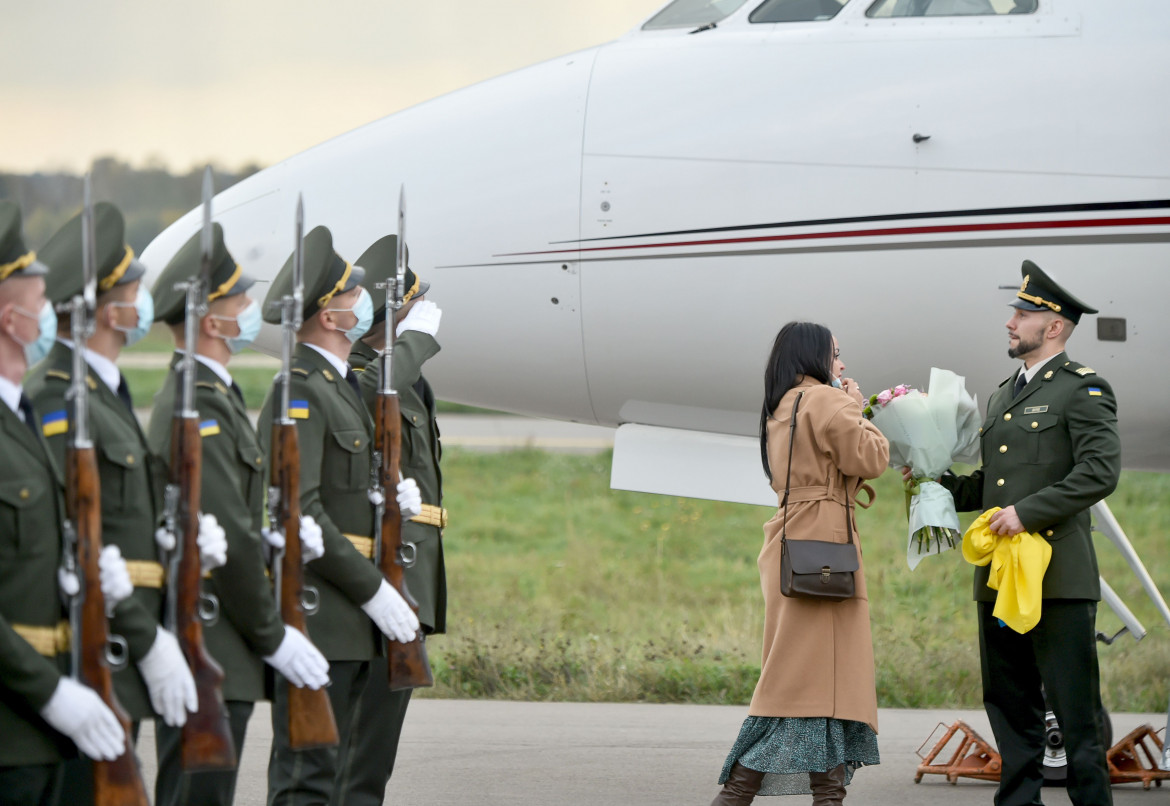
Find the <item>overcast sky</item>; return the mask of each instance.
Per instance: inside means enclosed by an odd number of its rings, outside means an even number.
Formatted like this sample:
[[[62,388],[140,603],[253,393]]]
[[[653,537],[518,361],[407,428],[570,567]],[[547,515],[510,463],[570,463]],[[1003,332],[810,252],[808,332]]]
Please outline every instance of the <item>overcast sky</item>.
[[[233,168],[252,161],[268,165],[352,128],[444,93],[543,60],[617,38],[649,16],[667,0],[426,0],[410,3],[399,0],[197,0],[181,3],[164,0],[0,0],[5,45],[0,50],[0,106],[4,121],[0,170],[82,169],[96,156],[114,156],[139,164],[156,157],[176,171],[209,161]]]

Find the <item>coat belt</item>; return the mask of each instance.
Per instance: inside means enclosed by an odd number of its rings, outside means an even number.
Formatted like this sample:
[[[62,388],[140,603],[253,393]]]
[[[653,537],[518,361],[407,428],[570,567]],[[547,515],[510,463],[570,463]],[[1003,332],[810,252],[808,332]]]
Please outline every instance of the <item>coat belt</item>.
[[[845,501],[844,492],[840,489],[822,485],[820,486],[791,487],[789,491],[789,504],[795,503],[822,500],[832,500],[844,505]]]
[[[55,626],[34,626],[18,624],[11,624],[12,629],[26,641],[39,654],[46,657],[54,657],[59,654],[69,651],[71,644],[71,629],[68,621],[61,621]]]
[[[126,560],[125,564],[133,587],[151,588],[158,589],[163,587],[165,579],[165,570],[159,562],[140,560]]]
[[[420,514],[411,518],[410,521],[442,528],[446,528],[448,521],[448,511],[444,508],[437,506],[423,503],[421,506],[421,510]]]
[[[346,533],[341,533],[354,547],[362,556],[368,559],[373,559],[374,547],[374,538]]]

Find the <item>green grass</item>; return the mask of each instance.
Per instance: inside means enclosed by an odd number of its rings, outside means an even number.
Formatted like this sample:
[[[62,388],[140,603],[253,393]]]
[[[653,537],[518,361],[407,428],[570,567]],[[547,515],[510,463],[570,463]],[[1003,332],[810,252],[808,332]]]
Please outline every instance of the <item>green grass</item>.
[[[446,503],[453,516],[445,537],[449,591],[448,633],[428,643],[437,685],[427,696],[543,700],[747,703],[758,675],[763,613],[756,559],[772,509],[608,490],[610,455],[578,456],[526,451],[489,455],[450,449],[443,460]],[[880,497],[873,509],[859,512],[871,605],[879,704],[892,707],[979,707],[981,701],[971,571],[957,552],[927,559],[912,573],[905,564],[905,525],[900,484],[891,471],[876,483]],[[1100,538],[1098,549],[1103,574],[1151,632],[1140,644],[1127,637],[1100,651],[1105,702],[1112,711],[1160,711],[1166,706],[1170,632],[1111,543]],[[1110,504],[1163,591],[1170,594],[1170,505],[1170,476],[1128,473]],[[1104,608],[1098,626],[1111,634],[1120,624]]]

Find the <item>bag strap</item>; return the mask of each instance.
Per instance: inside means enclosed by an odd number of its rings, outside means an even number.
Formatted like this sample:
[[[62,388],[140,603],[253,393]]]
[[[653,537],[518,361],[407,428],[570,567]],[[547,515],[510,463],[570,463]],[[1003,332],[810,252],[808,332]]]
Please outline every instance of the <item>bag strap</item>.
[[[796,418],[799,405],[804,391],[801,391],[794,402],[790,425],[790,433],[788,457],[788,465],[786,471],[785,491],[782,503],[784,511],[784,521],[782,525],[782,542],[786,541],[786,526],[788,518],[788,501],[790,490],[790,482],[793,446],[796,426]],[[848,539],[847,543],[851,545],[854,541],[848,491],[847,486],[844,490],[845,495],[846,521]]]

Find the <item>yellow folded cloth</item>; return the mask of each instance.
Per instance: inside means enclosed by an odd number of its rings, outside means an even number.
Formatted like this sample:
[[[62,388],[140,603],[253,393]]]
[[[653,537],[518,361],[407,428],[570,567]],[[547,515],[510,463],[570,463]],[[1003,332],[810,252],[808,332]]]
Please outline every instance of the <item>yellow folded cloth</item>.
[[[1043,578],[1053,553],[1050,544],[1036,533],[1023,532],[1012,536],[993,535],[988,526],[991,517],[1001,508],[993,507],[980,515],[970,526],[963,537],[962,552],[966,561],[979,566],[991,564],[987,587],[998,591],[993,615],[1022,635],[1035,627],[1041,618]]]

